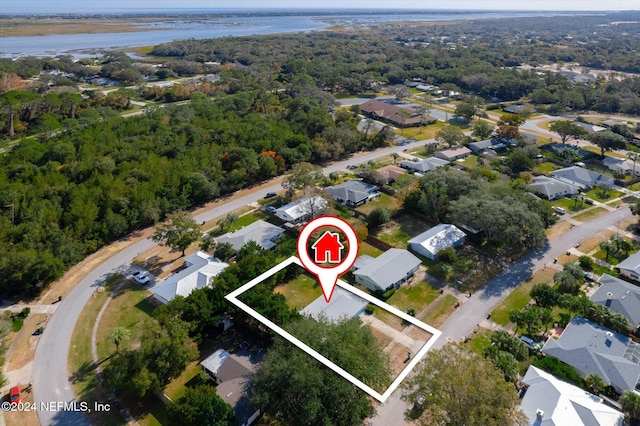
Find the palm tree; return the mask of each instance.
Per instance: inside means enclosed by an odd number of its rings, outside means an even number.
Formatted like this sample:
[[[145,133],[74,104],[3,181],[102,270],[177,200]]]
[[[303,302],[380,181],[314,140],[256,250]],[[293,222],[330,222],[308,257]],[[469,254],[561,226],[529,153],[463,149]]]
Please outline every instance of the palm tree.
[[[640,394],[632,391],[627,391],[620,397],[619,401],[626,416],[630,417],[631,419],[640,420]]]
[[[120,350],[119,349],[119,344],[124,341],[130,338],[130,334],[129,330],[123,327],[115,327],[108,336],[114,343],[116,347],[116,351]]]
[[[603,250],[605,251],[606,256],[605,261],[608,261],[609,257],[611,253],[615,248],[612,242],[610,241],[603,241],[599,243],[599,247]]]
[[[606,384],[602,378],[598,375],[590,374],[584,380],[587,387],[593,394],[597,395],[606,388]]]

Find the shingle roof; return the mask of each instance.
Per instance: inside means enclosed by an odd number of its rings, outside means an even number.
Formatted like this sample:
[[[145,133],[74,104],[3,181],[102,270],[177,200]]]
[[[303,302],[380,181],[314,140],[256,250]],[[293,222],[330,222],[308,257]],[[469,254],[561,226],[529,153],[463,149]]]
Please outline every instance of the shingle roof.
[[[349,180],[335,186],[325,188],[325,191],[333,197],[342,200],[347,200],[355,204],[367,199],[371,195],[377,192],[378,188],[374,185],[369,184],[360,180]]]
[[[564,182],[585,187],[593,186],[602,183],[608,185],[613,185],[613,179],[607,176],[605,176],[582,167],[574,166],[552,171],[550,175],[555,178]]]
[[[640,326],[640,287],[632,284],[620,279],[604,274],[599,281],[601,285],[597,290],[590,298],[591,301],[608,307],[612,311],[621,314],[635,327]]]
[[[262,220],[258,220],[234,232],[228,233],[216,239],[217,243],[230,243],[237,252],[239,250],[250,241],[253,241],[265,249],[272,249],[275,245],[274,240],[281,236],[285,231],[284,229],[275,225],[269,223]]]
[[[380,288],[385,289],[394,284],[407,277],[408,272],[416,268],[422,261],[407,250],[401,249],[393,248],[386,251],[375,259],[367,259],[367,262],[359,268],[356,260],[354,276],[364,276],[375,282]]]
[[[434,157],[430,157],[416,162],[407,160],[401,161],[401,167],[408,169],[413,170],[420,172],[425,172],[432,171],[440,167],[448,165],[449,161],[442,159]]]
[[[577,194],[579,189],[577,186],[551,178],[544,176],[537,176],[532,179],[532,183],[527,186],[536,192],[544,195],[549,199],[557,197],[558,195]]]
[[[320,296],[307,306],[300,310],[300,314],[304,315],[308,315],[315,319],[323,317],[331,321],[337,321],[343,318],[352,318],[363,311],[368,302],[352,293],[340,287],[336,286],[333,294],[329,303],[327,303],[323,296]]]
[[[529,419],[529,425],[544,426],[587,425],[600,426],[621,426],[624,418],[623,413],[604,404],[602,399],[575,386],[559,380],[552,375],[530,365],[522,382],[528,386],[519,406]]]
[[[422,119],[419,115],[417,115],[415,110],[411,108],[404,108],[374,99],[373,99],[366,102],[360,106],[361,111],[378,116],[394,123],[406,125],[417,125],[421,123]],[[403,119],[401,110],[407,113],[410,116]]]
[[[617,265],[616,264],[616,268],[623,270],[627,270],[636,272],[640,274],[640,252],[638,252],[632,255],[631,255]]]
[[[597,375],[620,392],[635,389],[640,377],[640,346],[633,342],[630,338],[614,332],[607,328],[576,315],[558,339],[549,338],[542,349],[543,353],[557,357],[562,361],[572,366],[584,377],[590,374]]]
[[[450,159],[458,156],[471,154],[472,151],[468,148],[464,146],[459,146],[452,148],[443,150],[436,153],[437,156],[449,158]]]

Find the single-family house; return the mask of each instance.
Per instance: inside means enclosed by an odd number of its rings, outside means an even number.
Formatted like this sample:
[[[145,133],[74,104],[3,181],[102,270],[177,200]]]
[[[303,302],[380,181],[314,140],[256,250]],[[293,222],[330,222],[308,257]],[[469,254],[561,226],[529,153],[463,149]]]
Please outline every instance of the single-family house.
[[[449,164],[449,161],[439,158],[434,157],[431,157],[418,161],[403,160],[400,164],[401,167],[410,171],[422,173],[428,172],[447,165]]]
[[[473,153],[477,155],[482,153],[488,150],[494,150],[492,151],[500,150],[506,148],[505,144],[495,139],[488,139],[480,141],[468,143],[468,147]]]
[[[274,214],[283,221],[295,223],[302,222],[309,219],[313,216],[316,216],[324,211],[328,204],[326,200],[318,195],[313,197],[303,197],[279,208],[275,210]]]
[[[183,269],[167,278],[165,281],[153,287],[151,290],[155,299],[164,304],[167,303],[177,296],[187,297],[194,290],[209,286],[212,278],[220,274],[229,265],[212,257],[206,253],[198,251],[184,258],[185,266]]]
[[[385,291],[393,287],[397,289],[404,283],[408,281],[418,269],[421,262],[421,260],[408,251],[403,249],[391,248],[376,258],[366,255],[361,255],[356,261],[353,268],[353,273],[356,282],[361,284],[373,291]]]
[[[640,379],[640,346],[630,338],[579,316],[575,316],[562,333],[558,339],[549,338],[541,349],[544,354],[556,357],[565,363],[572,366],[583,377],[593,374],[601,377],[606,384],[611,386],[619,393],[629,390],[639,390],[638,383]]]
[[[524,105],[512,105],[514,104],[504,107],[503,109],[505,112],[513,114],[522,114],[526,112],[533,112],[533,109]]]
[[[556,179],[544,176],[537,176],[532,179],[531,183],[526,186],[534,192],[540,194],[549,200],[552,200],[566,196],[578,194],[580,188],[571,184],[560,181]]]
[[[259,220],[236,231],[224,234],[224,235],[216,239],[217,243],[230,243],[233,247],[235,251],[239,250],[250,241],[253,241],[263,248],[269,250],[275,247],[275,242],[285,231],[284,229],[275,225],[269,223],[262,220]]]
[[[219,349],[201,362],[203,369],[216,384],[216,394],[232,407],[239,426],[247,426],[253,423],[260,414],[260,410],[250,403],[253,377],[257,371],[261,360],[261,355],[253,355],[249,352],[243,351],[231,354],[223,349]]]
[[[407,173],[403,168],[393,165],[388,165],[376,170],[385,180],[385,184],[390,184],[394,182],[399,176]]]
[[[349,319],[357,317],[364,311],[368,302],[364,299],[347,290],[343,289],[342,287],[336,286],[329,302],[326,301],[323,295],[320,296],[308,305],[299,311],[302,316],[309,316],[317,320],[321,318],[334,322],[338,321],[345,318]]]
[[[325,188],[325,191],[333,198],[340,203],[346,205],[354,207],[361,205],[380,195],[379,188],[376,186],[360,180],[349,180],[335,186]]]
[[[623,426],[624,417],[623,413],[603,403],[603,399],[575,386],[560,380],[548,373],[531,365],[528,369],[522,381],[525,387],[521,395],[520,408],[528,418],[530,426],[554,426],[577,425],[610,426]]]
[[[465,240],[466,234],[454,225],[450,224],[438,224],[430,229],[414,237],[408,241],[410,249],[434,261],[438,252],[444,248],[449,247],[456,247],[462,244]]]
[[[588,133],[593,133],[600,132],[606,130],[606,128],[604,127],[593,124],[581,122],[579,121],[574,121],[574,124],[580,127],[586,131]]]
[[[640,327],[640,287],[609,275],[605,273],[599,280],[601,285],[590,298],[592,302],[606,306],[612,311],[620,314],[625,317],[634,328]]]
[[[459,159],[463,159],[471,155],[472,151],[468,148],[464,146],[459,146],[447,149],[436,152],[435,155],[437,157],[451,162]]]
[[[595,186],[599,187],[602,186],[610,187],[614,185],[614,181],[613,178],[606,176],[579,166],[568,167],[550,172],[550,176],[560,181],[574,185],[582,189],[586,189]]]
[[[375,99],[372,99],[359,106],[363,114],[371,118],[389,123],[397,127],[405,128],[406,127],[413,127],[421,125],[433,123],[436,119],[428,115],[423,116],[412,108],[405,108]]]
[[[598,79],[593,74],[587,73],[582,73],[571,71],[559,71],[558,73],[566,78],[570,81],[576,83],[588,84],[589,83],[593,83]]]
[[[614,267],[619,270],[620,275],[633,281],[640,282],[640,252],[631,255]]]
[[[604,166],[613,171],[622,173],[628,175],[640,176],[640,164],[636,164],[633,160],[629,159],[625,159],[606,156],[602,161]]]

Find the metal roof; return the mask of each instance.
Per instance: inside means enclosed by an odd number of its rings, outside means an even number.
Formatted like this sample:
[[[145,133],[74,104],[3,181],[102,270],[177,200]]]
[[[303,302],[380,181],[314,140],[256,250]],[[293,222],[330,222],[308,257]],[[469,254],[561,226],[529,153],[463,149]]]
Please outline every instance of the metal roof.
[[[319,297],[300,311],[301,315],[310,316],[316,320],[323,317],[330,321],[337,321],[344,318],[352,318],[357,316],[363,312],[368,302],[352,293],[340,287],[336,286],[330,301],[327,303],[323,295]]]
[[[376,258],[367,262],[359,269],[356,261],[354,276],[363,276],[376,283],[381,289],[385,289],[394,284],[406,278],[408,273],[416,268],[421,262],[421,260],[408,251],[403,249],[391,248]]]
[[[216,239],[217,243],[230,243],[237,252],[239,250],[250,241],[253,241],[265,249],[272,249],[275,245],[274,239],[275,240],[281,236],[285,231],[284,229],[275,225],[269,223],[262,220],[258,220],[234,232],[228,233]]]

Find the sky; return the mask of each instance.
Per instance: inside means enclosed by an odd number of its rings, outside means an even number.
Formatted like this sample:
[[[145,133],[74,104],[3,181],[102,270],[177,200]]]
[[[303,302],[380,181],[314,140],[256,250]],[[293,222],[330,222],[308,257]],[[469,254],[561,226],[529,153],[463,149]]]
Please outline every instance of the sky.
[[[17,1],[3,0],[0,3],[0,13],[70,13],[74,12],[83,13],[99,10],[127,11],[131,9],[210,8],[308,8],[319,9],[342,8],[372,8],[447,9],[500,10],[561,10],[568,11],[605,10],[640,10],[640,0],[451,0],[447,2],[428,0],[351,0],[347,2],[343,0],[326,0],[306,3],[299,0],[236,0],[232,2],[215,0],[109,0],[105,2],[92,0],[21,0]]]

